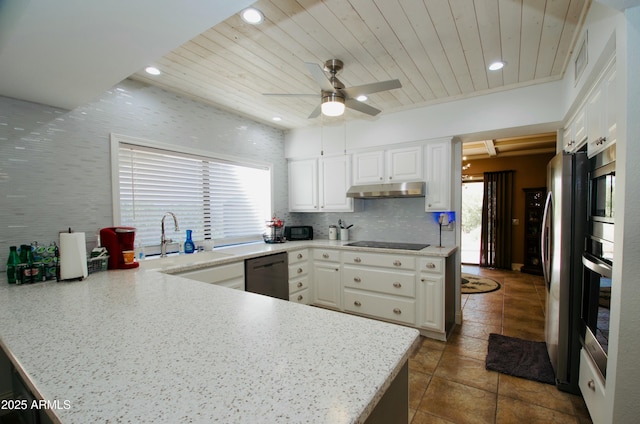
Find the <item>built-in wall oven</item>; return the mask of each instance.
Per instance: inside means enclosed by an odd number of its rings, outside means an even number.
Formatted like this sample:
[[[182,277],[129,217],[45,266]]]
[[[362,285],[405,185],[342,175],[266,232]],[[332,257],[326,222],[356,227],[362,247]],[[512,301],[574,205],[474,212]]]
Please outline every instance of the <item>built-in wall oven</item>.
[[[591,159],[591,168],[589,180],[589,229],[585,244],[585,251],[582,258],[583,268],[583,294],[581,315],[583,327],[583,345],[593,360],[603,377],[606,377],[609,331],[609,320],[611,309],[611,297],[614,245],[615,185],[615,145],[602,153]]]

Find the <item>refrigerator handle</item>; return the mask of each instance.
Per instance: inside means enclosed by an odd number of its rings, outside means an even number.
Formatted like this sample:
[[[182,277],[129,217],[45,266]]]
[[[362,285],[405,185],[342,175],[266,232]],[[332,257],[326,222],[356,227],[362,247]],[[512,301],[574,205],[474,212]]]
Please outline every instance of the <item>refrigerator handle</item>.
[[[549,225],[551,221],[552,196],[552,192],[549,191],[546,198],[543,216],[541,238],[541,256],[543,272],[545,282],[548,286],[550,281],[549,244]]]

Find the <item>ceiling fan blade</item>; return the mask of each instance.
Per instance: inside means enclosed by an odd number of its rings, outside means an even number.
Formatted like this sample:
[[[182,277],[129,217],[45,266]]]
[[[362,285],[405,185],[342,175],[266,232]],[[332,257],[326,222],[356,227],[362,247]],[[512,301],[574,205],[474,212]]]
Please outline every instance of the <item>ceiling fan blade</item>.
[[[354,99],[349,99],[345,101],[345,106],[350,108],[372,116],[375,116],[381,112],[380,110],[361,102]]]
[[[292,94],[288,93],[262,93],[262,95],[267,96],[275,96],[296,97],[316,97],[320,96],[317,93],[313,94],[301,94],[296,93]]]
[[[313,63],[305,62],[305,65],[315,80],[323,91],[335,92],[335,90],[329,79],[320,65]]]
[[[358,86],[349,87],[342,90],[349,98],[355,98],[361,95],[365,95],[372,94],[378,92],[390,90],[403,87],[402,86],[399,80],[395,79],[396,80],[391,80],[367,84],[362,85]]]
[[[312,119],[317,117],[320,115],[321,111],[321,105],[318,105],[312,112],[309,116],[308,119]]]

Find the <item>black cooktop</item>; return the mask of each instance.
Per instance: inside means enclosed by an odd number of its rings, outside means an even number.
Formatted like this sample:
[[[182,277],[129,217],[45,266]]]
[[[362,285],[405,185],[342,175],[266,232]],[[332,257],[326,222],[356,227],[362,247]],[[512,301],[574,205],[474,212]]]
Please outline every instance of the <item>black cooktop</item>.
[[[380,248],[390,249],[413,250],[420,250],[429,246],[429,244],[412,243],[392,242],[365,241],[358,241],[356,242],[348,243],[347,246],[361,247]]]

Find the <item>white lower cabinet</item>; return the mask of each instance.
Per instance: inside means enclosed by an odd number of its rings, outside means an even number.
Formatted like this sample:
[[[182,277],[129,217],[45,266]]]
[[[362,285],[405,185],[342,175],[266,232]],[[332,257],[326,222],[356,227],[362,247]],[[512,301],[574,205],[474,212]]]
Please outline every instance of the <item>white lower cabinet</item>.
[[[415,300],[411,299],[402,299],[362,290],[344,289],[344,309],[347,311],[399,322],[410,325],[414,325],[415,321]]]
[[[176,275],[189,279],[241,290],[245,290],[244,267],[244,262],[239,262],[230,264],[211,267],[176,274]]]
[[[445,262],[444,258],[437,258],[430,257],[426,258],[421,258],[418,263],[419,274],[418,291],[417,297],[418,301],[418,326],[432,331],[439,332],[445,332]]]
[[[313,303],[318,305],[335,309],[342,309],[341,298],[341,273],[340,256],[339,251],[322,249],[314,249],[313,258],[314,258],[313,273]]]
[[[605,423],[605,416],[602,414],[606,411],[605,398],[605,383],[589,355],[584,349],[581,349],[580,356],[579,378],[578,383],[581,392],[590,414],[593,424]]]
[[[431,275],[421,274],[418,286],[418,294],[419,304],[418,319],[417,326],[439,332],[444,331],[444,306],[443,285],[444,281],[442,277]]]
[[[410,325],[415,325],[416,319],[415,258],[410,256],[391,254],[382,254],[363,252],[344,252],[343,261],[344,310]]]
[[[310,284],[308,248],[299,250],[288,252],[288,264],[289,300],[297,303],[310,304],[311,302],[311,293]]]
[[[454,304],[453,261],[443,257],[432,257],[403,254],[331,249],[313,249],[313,304],[373,318],[410,326],[417,328],[423,335],[445,341],[454,324]]]

